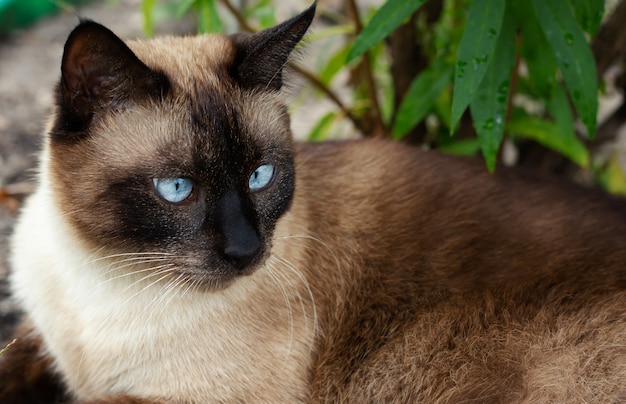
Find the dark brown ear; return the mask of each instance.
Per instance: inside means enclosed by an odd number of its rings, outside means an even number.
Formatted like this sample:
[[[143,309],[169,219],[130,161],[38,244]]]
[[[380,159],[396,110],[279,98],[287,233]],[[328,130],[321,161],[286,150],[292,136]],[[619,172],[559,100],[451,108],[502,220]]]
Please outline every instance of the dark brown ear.
[[[132,100],[147,96],[159,96],[168,90],[168,81],[165,75],[153,71],[137,58],[124,42],[108,29],[101,25],[91,21],[83,21],[71,32],[65,45],[61,68],[62,72],[58,102],[60,115],[57,129],[66,132],[81,132],[87,129],[95,112],[104,108],[121,108]]]
[[[254,34],[236,34],[231,36],[236,48],[236,55],[232,70],[233,77],[244,87],[278,90],[282,87],[282,71],[290,54],[309,28],[314,16],[316,4],[315,2],[310,8],[293,18],[274,27]]]

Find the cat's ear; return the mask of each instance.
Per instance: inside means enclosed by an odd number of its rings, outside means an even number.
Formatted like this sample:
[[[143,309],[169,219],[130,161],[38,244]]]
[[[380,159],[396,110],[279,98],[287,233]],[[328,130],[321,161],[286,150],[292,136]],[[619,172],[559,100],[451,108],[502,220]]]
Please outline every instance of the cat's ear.
[[[282,86],[282,71],[290,54],[309,28],[315,13],[316,1],[310,8],[298,15],[272,28],[253,34],[236,34],[231,36],[236,48],[236,55],[232,70],[233,75],[240,85],[247,88],[257,88],[279,90]]]
[[[82,131],[87,128],[95,111],[104,108],[118,108],[139,97],[158,96],[168,89],[168,81],[165,75],[153,71],[140,61],[124,42],[106,27],[91,21],[82,21],[70,34],[65,45],[61,68],[62,72],[58,102],[64,129],[70,132]]]

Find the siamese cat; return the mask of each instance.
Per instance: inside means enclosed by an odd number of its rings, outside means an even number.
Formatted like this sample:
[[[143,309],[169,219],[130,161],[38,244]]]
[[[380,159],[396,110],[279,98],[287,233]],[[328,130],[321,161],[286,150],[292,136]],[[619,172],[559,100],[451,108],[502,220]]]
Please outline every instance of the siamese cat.
[[[26,314],[15,343],[0,359],[0,402],[5,403],[92,403],[501,402],[623,402],[626,398],[626,207],[623,201],[503,168],[491,175],[477,162],[375,139],[311,144],[292,143],[283,87],[283,66],[314,18],[315,6],[274,28],[254,34],[217,35],[124,42],[98,23],[83,21],[70,35],[65,46],[54,112],[41,156],[37,189],[24,206],[12,240],[12,291]]]

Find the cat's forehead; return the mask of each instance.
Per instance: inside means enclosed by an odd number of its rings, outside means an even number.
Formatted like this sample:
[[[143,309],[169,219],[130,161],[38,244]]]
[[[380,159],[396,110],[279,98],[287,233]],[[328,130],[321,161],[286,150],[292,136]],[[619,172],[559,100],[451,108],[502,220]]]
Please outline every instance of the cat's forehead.
[[[192,102],[182,97],[171,99],[163,103],[153,103],[138,105],[130,109],[105,116],[98,124],[88,144],[90,149],[99,151],[95,159],[106,168],[111,167],[125,168],[156,161],[166,162],[183,165],[189,163],[192,156],[209,159],[225,147],[231,148],[236,145],[247,144],[246,148],[263,145],[262,148],[270,148],[290,142],[289,116],[279,97],[263,94],[256,97],[250,97],[246,104],[217,105],[219,98],[212,99],[207,107],[215,110],[203,119],[201,111],[197,111]]]
[[[235,49],[231,40],[226,36],[214,34],[208,35],[177,37],[171,36],[159,37],[144,41],[128,41],[127,44],[140,60],[152,69],[165,73],[174,86],[187,90],[193,90],[203,86],[222,86],[227,67],[233,63]]]
[[[185,165],[192,161],[192,155],[209,163],[219,150],[238,144],[246,144],[248,148],[257,145],[267,148],[290,141],[289,121],[284,96],[280,91],[261,91],[257,88],[247,89],[237,84],[229,70],[234,62],[236,48],[230,37],[219,35],[202,35],[191,37],[161,37],[145,41],[130,41],[126,42],[137,58],[151,69],[164,74],[170,85],[162,97],[144,97],[121,108],[103,109],[96,114],[91,122],[88,141],[76,144],[73,149],[80,159],[92,161],[99,171],[114,169],[126,170],[138,165],[151,165],[155,162],[164,162],[173,165]]]

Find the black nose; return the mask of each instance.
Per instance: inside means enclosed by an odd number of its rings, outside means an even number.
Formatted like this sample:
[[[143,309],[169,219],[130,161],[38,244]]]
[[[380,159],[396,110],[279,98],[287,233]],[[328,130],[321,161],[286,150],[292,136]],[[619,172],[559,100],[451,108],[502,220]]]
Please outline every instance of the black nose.
[[[262,249],[262,243],[256,229],[257,227],[253,216],[245,206],[245,198],[238,194],[235,189],[232,189],[224,195],[220,201],[219,210],[221,230],[224,238],[223,251],[224,257],[236,269],[240,271],[251,264],[254,259],[259,255]]]
[[[261,249],[261,241],[255,236],[246,240],[248,242],[241,244],[230,244],[224,249],[224,253],[227,259],[236,269],[241,270],[248,266],[260,253]]]

